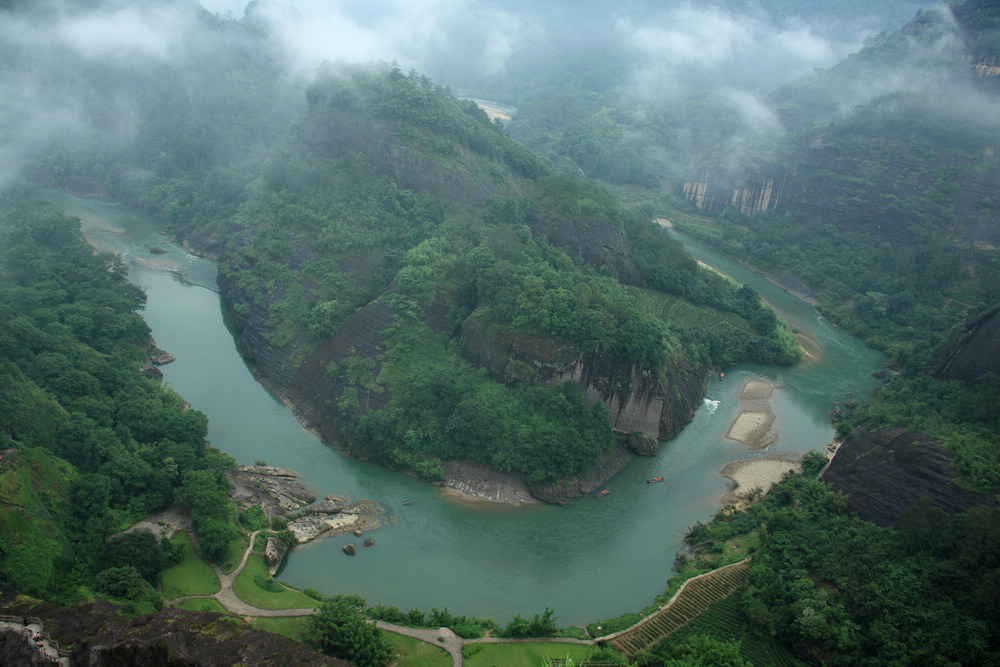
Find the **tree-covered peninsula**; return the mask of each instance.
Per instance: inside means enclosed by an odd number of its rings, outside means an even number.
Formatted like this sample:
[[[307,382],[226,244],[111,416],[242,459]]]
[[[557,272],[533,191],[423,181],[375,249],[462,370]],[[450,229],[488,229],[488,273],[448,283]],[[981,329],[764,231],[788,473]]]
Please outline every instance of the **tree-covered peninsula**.
[[[752,291],[698,266],[665,231],[638,213],[626,211],[599,187],[559,173],[514,141],[473,102],[462,100],[424,76],[387,65],[326,66],[304,93],[306,112],[254,157],[230,147],[216,160],[188,161],[182,145],[154,154],[146,145],[164,139],[150,127],[104,172],[98,187],[163,216],[177,236],[220,261],[219,285],[232,310],[240,348],[260,378],[330,443],[350,453],[436,481],[443,480],[442,462],[467,460],[521,476],[541,498],[563,502],[586,491],[575,480],[599,464],[613,475],[626,443],[645,453],[683,428],[699,403],[709,369],[743,361],[792,364],[800,353],[794,338]],[[205,110],[169,102],[155,111],[170,128],[184,127]],[[227,81],[241,72],[208,70]],[[150,170],[137,180],[136,167]],[[257,91],[270,96],[274,84]]]

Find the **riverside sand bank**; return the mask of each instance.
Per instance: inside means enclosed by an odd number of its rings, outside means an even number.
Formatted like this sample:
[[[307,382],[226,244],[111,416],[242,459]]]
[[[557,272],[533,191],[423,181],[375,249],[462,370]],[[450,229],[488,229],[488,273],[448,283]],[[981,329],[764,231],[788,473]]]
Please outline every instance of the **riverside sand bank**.
[[[784,475],[790,472],[798,473],[802,471],[799,457],[794,455],[780,454],[771,456],[729,463],[720,474],[734,483],[734,488],[723,496],[723,504],[728,505],[738,505],[747,501],[759,490],[765,495],[773,485],[781,481]]]
[[[730,427],[725,437],[744,445],[749,449],[764,449],[778,438],[771,430],[775,417],[771,404],[774,388],[769,383],[749,378],[743,386],[739,401],[740,412]],[[796,455],[780,454],[729,463],[720,474],[733,482],[735,487],[723,496],[723,503],[727,505],[739,505],[748,501],[759,491],[765,493],[787,473],[801,471],[800,457]]]
[[[750,449],[761,449],[773,443],[778,436],[770,431],[774,421],[774,416],[770,400],[773,394],[773,387],[768,383],[752,379],[748,379],[744,385],[739,401],[740,412],[730,427],[726,435],[728,439],[739,442]]]

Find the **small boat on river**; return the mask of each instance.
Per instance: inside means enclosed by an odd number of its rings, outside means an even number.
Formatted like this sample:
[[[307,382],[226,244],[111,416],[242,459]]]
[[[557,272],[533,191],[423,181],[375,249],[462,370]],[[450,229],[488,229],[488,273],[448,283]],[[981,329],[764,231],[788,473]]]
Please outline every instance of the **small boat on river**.
[[[665,479],[664,478],[663,476],[658,476],[648,480],[647,479],[647,483],[651,484],[654,483],[661,482]]]
[[[610,493],[610,489],[606,488],[594,496],[595,499],[600,498]]]

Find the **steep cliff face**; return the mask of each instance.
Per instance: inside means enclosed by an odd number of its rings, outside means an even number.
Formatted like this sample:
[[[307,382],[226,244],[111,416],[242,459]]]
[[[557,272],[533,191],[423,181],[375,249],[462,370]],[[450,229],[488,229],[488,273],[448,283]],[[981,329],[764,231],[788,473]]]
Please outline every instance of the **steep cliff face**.
[[[573,346],[528,333],[510,330],[472,314],[462,325],[461,352],[466,359],[485,368],[495,380],[502,382],[531,381],[548,383],[575,382],[581,385],[588,408],[601,401],[608,406],[613,430],[623,433],[635,432],[661,440],[673,438],[692,418],[706,390],[708,378],[707,369],[681,361],[669,363],[661,375],[653,368],[637,363],[624,364],[608,357],[584,353]]]
[[[993,373],[1000,376],[1000,303],[973,318],[954,334],[948,342],[937,350],[924,370],[934,377],[944,380],[958,380],[969,386],[973,386],[981,376],[987,373]]]
[[[377,359],[382,332],[395,321],[384,303],[374,302],[355,311],[335,334],[311,349],[285,389],[284,394],[297,417],[308,427],[317,431],[325,442],[340,445],[344,440],[344,429],[355,410],[365,411],[382,409],[388,405],[390,397],[388,391],[359,388],[346,374],[331,372],[331,366],[352,359],[372,360],[369,379],[374,380],[379,370]],[[352,389],[358,394],[356,407],[338,410],[330,409],[331,404],[342,401],[345,393]]]
[[[960,2],[950,17],[946,11],[925,11],[896,34],[879,36],[860,51],[826,72],[817,72],[772,93],[768,103],[790,133],[776,138],[769,145],[732,149],[719,167],[694,166],[678,193],[701,210],[714,213],[729,209],[748,215],[763,212],[788,215],[805,225],[832,225],[841,231],[866,233],[897,248],[920,239],[931,228],[960,244],[996,247],[1000,242],[1000,220],[995,203],[1000,187],[1000,168],[997,161],[996,122],[986,109],[996,105],[999,54],[996,48],[995,10]],[[953,105],[940,105],[942,98],[956,98]]]
[[[734,209],[745,215],[776,210],[781,203],[787,173],[776,166],[773,172],[746,172],[739,175],[720,173],[707,173],[697,180],[685,181],[681,193],[699,209],[708,212],[720,212],[729,208]]]
[[[900,428],[874,429],[863,427],[851,433],[845,440],[824,476],[825,481],[848,496],[848,507],[862,518],[881,525],[890,525],[896,522],[908,508],[922,498],[928,498],[932,505],[951,513],[963,512],[976,505],[995,503],[993,497],[964,490],[954,485],[955,474],[949,464],[952,457],[939,442],[925,435]]]

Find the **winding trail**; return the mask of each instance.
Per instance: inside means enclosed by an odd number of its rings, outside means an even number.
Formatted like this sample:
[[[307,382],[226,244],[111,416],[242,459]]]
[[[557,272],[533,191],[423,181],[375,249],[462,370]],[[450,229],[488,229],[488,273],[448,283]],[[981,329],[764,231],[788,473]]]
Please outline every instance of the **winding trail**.
[[[454,667],[464,667],[463,649],[466,644],[477,643],[494,643],[539,642],[562,643],[592,646],[606,641],[615,642],[662,614],[681,598],[689,583],[714,576],[731,568],[746,568],[748,559],[697,576],[685,582],[666,605],[628,629],[606,636],[587,640],[568,638],[544,638],[514,639],[493,637],[465,640],[448,628],[418,628],[399,625],[383,621],[376,621],[376,625],[381,629],[420,640],[441,648],[449,653]],[[251,533],[248,545],[238,566],[227,574],[215,563],[210,564],[220,583],[220,590],[212,595],[181,596],[174,600],[214,598],[229,612],[246,617],[295,617],[308,616],[318,611],[314,608],[263,609],[246,603],[236,595],[232,587],[234,581],[243,570],[253,550],[254,541],[261,530]]]
[[[35,647],[47,663],[52,663],[70,667],[69,652],[59,646],[58,642],[51,638],[45,630],[41,619],[37,617],[25,617],[2,615],[0,619],[0,629],[13,630],[24,635]],[[37,642],[32,639],[36,636],[40,637]]]

